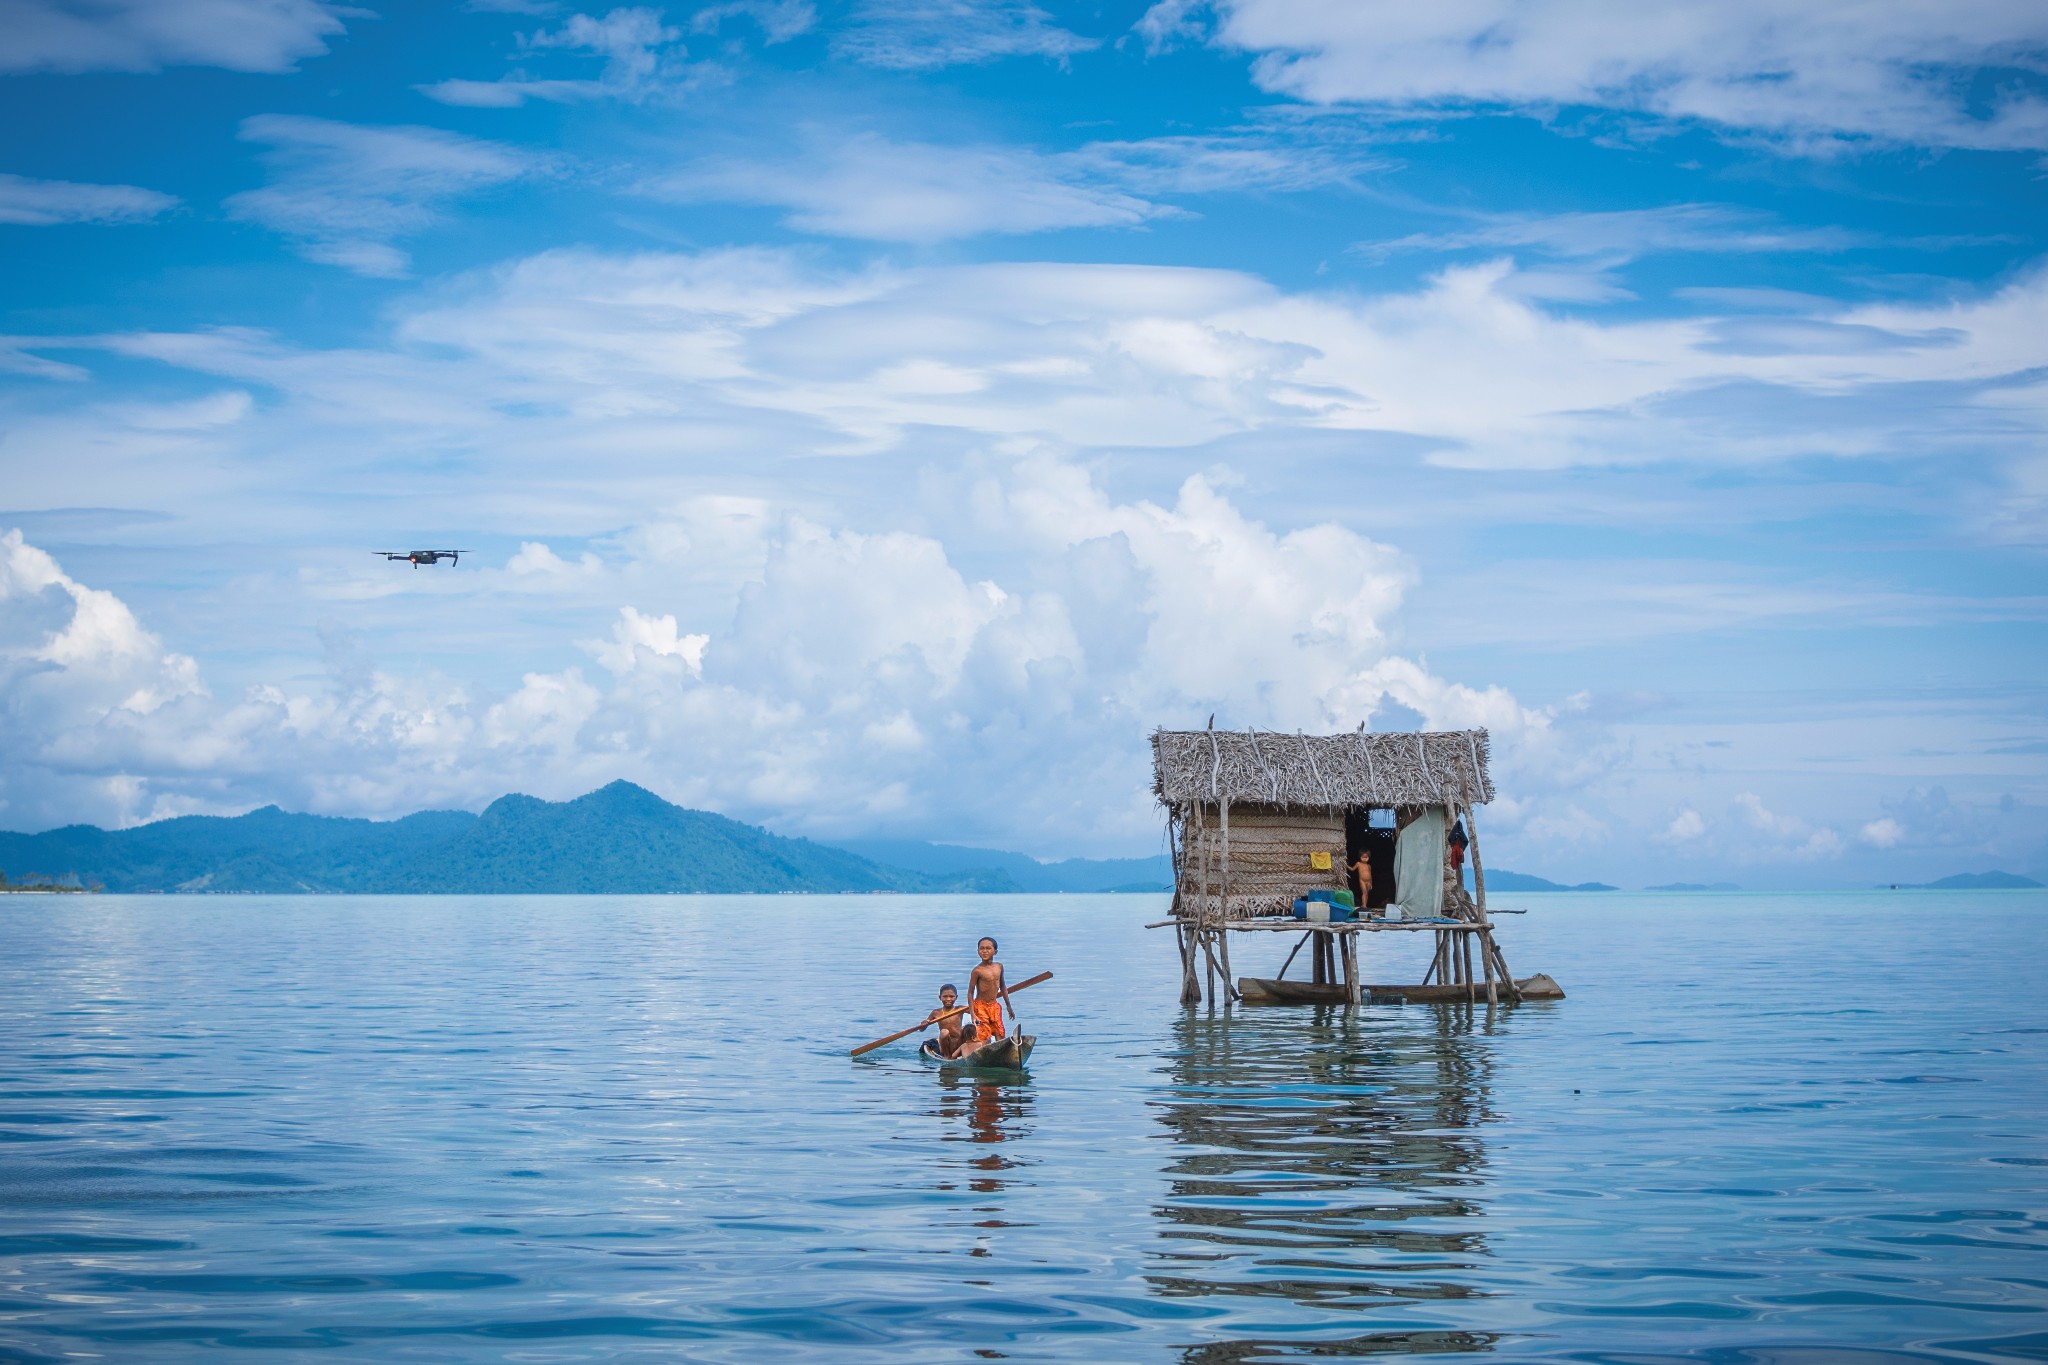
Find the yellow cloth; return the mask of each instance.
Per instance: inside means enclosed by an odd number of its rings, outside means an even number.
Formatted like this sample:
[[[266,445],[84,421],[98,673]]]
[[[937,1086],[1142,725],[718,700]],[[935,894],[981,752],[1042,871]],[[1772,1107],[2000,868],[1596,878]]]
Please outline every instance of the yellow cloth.
[[[1007,1036],[1002,1016],[1002,1002],[974,1000],[970,1002],[971,1015],[977,1023],[977,1040],[1000,1039]]]

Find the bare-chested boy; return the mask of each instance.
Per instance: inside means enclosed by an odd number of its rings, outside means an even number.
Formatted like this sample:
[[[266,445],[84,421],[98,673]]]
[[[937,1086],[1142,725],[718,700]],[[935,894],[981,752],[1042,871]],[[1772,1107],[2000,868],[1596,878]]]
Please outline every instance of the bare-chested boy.
[[[963,1034],[962,1016],[955,1012],[957,1005],[957,989],[949,983],[939,987],[939,1006],[928,1014],[925,1026],[936,1022],[939,1027],[936,1043],[937,1055],[949,1059],[957,1056],[967,1035]]]
[[[970,973],[969,998],[970,1011],[977,1027],[977,1037],[984,1043],[1007,1036],[1002,1014],[1007,1002],[1002,965],[996,960],[997,944],[993,938],[984,937],[978,941],[977,950],[981,962]],[[1010,1017],[1015,1020],[1014,1008],[1010,1007]]]

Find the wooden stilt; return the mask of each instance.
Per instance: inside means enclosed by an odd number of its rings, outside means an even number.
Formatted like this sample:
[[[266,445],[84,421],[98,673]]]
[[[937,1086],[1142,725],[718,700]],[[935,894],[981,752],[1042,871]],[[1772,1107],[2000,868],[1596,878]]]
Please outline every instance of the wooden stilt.
[[[1458,934],[1461,971],[1461,982],[1466,988],[1466,997],[1468,1001],[1476,1001],[1476,988],[1473,976],[1471,954],[1471,934]]]
[[[1480,958],[1485,982],[1485,995],[1490,1008],[1498,1004],[1495,970],[1489,935],[1483,928],[1480,932],[1482,937]]]
[[[1239,998],[1230,962],[1227,928],[1219,924],[1216,935],[1218,945],[1225,1001],[1233,1001]]]
[[[1341,939],[1345,984],[1349,1006],[1357,1007],[1361,1002],[1361,989],[1359,977],[1356,938],[1356,934],[1343,934]]]
[[[1195,931],[1189,925],[1176,925],[1176,935],[1181,955],[1183,970],[1180,998],[1183,1005],[1199,1004],[1202,997],[1202,986],[1196,962],[1196,952],[1193,937]]]

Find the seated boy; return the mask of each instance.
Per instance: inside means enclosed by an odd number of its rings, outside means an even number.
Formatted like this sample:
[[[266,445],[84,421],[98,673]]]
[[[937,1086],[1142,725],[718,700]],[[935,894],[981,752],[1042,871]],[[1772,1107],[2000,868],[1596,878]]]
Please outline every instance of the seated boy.
[[[958,1054],[964,1037],[962,1022],[964,1016],[956,1013],[957,989],[949,983],[941,986],[939,993],[939,1006],[928,1014],[925,1025],[937,1022],[940,1027],[935,1048],[941,1057],[952,1058]]]

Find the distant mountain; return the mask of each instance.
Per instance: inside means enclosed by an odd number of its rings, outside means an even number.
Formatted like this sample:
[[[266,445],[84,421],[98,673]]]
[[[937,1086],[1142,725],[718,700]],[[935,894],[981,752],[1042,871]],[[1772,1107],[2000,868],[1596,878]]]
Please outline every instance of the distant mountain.
[[[1702,884],[1678,882],[1645,888],[1650,891],[1673,892],[1732,892],[1741,890],[1740,886],[1730,883]]]
[[[984,890],[1050,893],[1119,892],[1170,892],[1173,877],[1169,858],[1164,854],[1134,859],[1071,859],[1045,864],[1022,854],[989,849],[900,840],[862,840],[843,843],[840,847],[876,862],[939,877],[970,877]]]
[[[74,875],[112,891],[443,893],[720,893],[981,890],[976,878],[889,867],[842,849],[778,835],[722,816],[675,806],[623,780],[568,802],[549,802],[518,794],[501,798],[480,814],[428,811],[389,822],[290,814],[271,806],[239,817],[181,817],[121,831],[78,825],[35,835],[0,833],[0,868],[15,878]]]
[[[2043,883],[2027,877],[2002,871],[1989,871],[1983,873],[1951,875],[1930,883],[1913,885],[1899,884],[1896,889],[1973,890],[1988,889],[2016,889],[2039,888]]]
[[[1503,870],[1488,869],[1485,873],[1488,891],[1530,892],[1551,891],[1616,891],[1618,887],[1596,882],[1568,885],[1556,883],[1540,877]]]
[[[270,805],[239,817],[186,816],[120,831],[75,825],[34,835],[0,832],[0,866],[10,875],[75,876],[113,891],[249,891],[294,892],[383,889],[381,875],[426,850],[449,843],[478,822],[469,812],[430,811],[387,822],[291,814]]]

